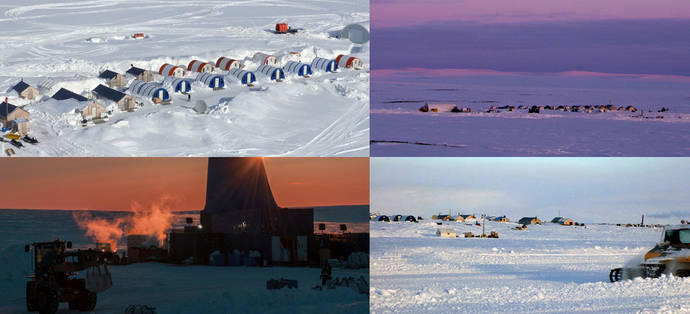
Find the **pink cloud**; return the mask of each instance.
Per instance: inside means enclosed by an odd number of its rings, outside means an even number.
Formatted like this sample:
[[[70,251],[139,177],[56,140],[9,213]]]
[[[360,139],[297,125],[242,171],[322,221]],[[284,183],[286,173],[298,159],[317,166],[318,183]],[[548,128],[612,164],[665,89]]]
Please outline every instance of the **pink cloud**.
[[[548,75],[564,77],[609,77],[648,80],[653,80],[679,82],[686,82],[690,83],[690,76],[673,75],[653,74],[612,73],[593,72],[583,71],[573,71],[546,73],[512,72],[508,72],[485,69],[437,69],[415,68],[404,68],[402,69],[389,69],[371,70],[371,76],[375,79],[380,79],[389,77],[400,76],[434,77],[443,76],[508,76],[531,75]]]
[[[425,1],[413,0],[392,1],[388,0],[372,0],[371,6],[372,27],[393,27],[422,24],[439,21],[466,21],[484,23],[498,23],[579,20],[626,19],[690,19],[690,1],[684,0],[659,0],[655,1],[645,0],[525,0],[429,0]]]

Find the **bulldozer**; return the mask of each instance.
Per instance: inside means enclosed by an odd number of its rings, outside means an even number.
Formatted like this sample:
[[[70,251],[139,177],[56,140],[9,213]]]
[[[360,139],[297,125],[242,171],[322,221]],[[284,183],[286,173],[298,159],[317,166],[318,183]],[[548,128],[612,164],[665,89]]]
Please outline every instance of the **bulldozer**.
[[[610,271],[609,278],[611,282],[615,282],[625,279],[632,279],[637,277],[648,278],[657,278],[664,274],[672,275],[680,277],[690,277],[690,225],[686,224],[670,226],[664,227],[661,240],[658,244],[644,255],[642,262],[636,265],[619,268],[615,268]]]
[[[73,244],[69,241],[56,240],[49,242],[37,242],[25,246],[25,252],[33,252],[33,262],[34,274],[26,277],[30,279],[26,284],[26,301],[27,311],[43,314],[51,314],[56,313],[61,302],[68,302],[70,309],[82,311],[91,311],[96,307],[97,299],[97,292],[106,291],[112,284],[112,278],[104,262],[100,257],[97,251],[91,250],[71,250]],[[78,271],[86,271],[86,278],[77,278]]]

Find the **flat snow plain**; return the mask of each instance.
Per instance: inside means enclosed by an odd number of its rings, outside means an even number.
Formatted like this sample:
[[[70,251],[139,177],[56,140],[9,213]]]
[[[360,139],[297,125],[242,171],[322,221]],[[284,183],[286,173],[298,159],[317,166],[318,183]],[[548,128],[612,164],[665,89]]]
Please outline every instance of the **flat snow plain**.
[[[153,105],[149,100],[138,98],[145,105],[135,112],[115,112],[106,123],[86,127],[76,124],[75,103],[68,101],[24,101],[9,89],[22,78],[34,87],[48,78],[56,82],[48,97],[61,87],[83,94],[102,83],[97,77],[101,70],[110,69],[123,73],[132,65],[157,72],[163,63],[186,65],[193,59],[214,62],[221,56],[242,60],[250,71],[259,66],[250,61],[255,52],[275,54],[284,64],[292,52],[300,52],[302,61],[309,62],[315,57],[334,58],[340,54],[356,55],[368,66],[370,45],[356,46],[349,41],[329,37],[345,25],[369,20],[369,1],[207,1],[203,2],[138,0],[92,1],[26,1],[8,0],[0,4],[0,41],[3,47],[0,51],[0,98],[9,97],[10,103],[24,106],[31,115],[31,133],[42,143],[16,150],[19,156],[369,156],[369,66],[360,71],[343,69],[338,73],[317,73],[307,80],[290,74],[285,82],[277,83],[259,78],[257,92],[228,81],[229,88],[216,92],[200,85],[193,85],[191,104],[180,94],[173,95],[173,104],[166,106]],[[303,29],[298,34],[276,35],[271,32],[278,21]],[[198,114],[192,109],[195,100],[204,100],[208,106],[207,114]],[[150,37],[135,41],[130,36],[139,31]]]
[[[513,230],[515,223],[486,222],[486,232],[498,231],[500,239],[462,238],[462,232],[481,234],[481,227],[459,222],[444,222],[440,227],[434,221],[424,220],[419,223],[371,222],[371,313],[406,313],[509,312],[516,313],[555,312],[564,313],[573,312],[608,313],[612,312],[673,313],[690,313],[690,278],[663,277],[655,279],[639,279],[610,283],[608,279],[609,270],[641,256],[657,242],[660,236],[660,229],[629,228],[606,225],[588,225],[584,227],[562,226],[550,223],[530,226],[524,231]],[[438,227],[454,229],[461,238],[439,238],[435,234]]]
[[[655,78],[610,77],[523,74],[507,76],[492,75],[442,76],[426,76],[409,73],[379,74],[374,70],[372,83],[371,126],[371,156],[568,156],[690,156],[690,79],[667,80]],[[518,105],[605,105],[610,102],[618,107],[632,105],[644,112],[644,118],[634,117],[641,114],[621,111],[600,113],[570,112],[547,110],[531,115],[527,110],[486,112],[491,106]],[[459,107],[471,107],[472,113],[422,113],[417,109],[425,103],[454,103]],[[657,113],[662,107],[669,108],[669,112]]]

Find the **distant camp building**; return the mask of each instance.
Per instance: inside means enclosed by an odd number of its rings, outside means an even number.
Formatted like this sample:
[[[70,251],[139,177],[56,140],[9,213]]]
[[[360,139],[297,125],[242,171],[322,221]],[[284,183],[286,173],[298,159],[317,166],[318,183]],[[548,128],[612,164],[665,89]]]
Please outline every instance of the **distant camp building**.
[[[318,70],[328,72],[337,72],[338,68],[338,64],[335,60],[317,57],[315,57],[312,61],[311,66],[313,70]]]
[[[451,217],[450,221],[451,220],[452,220],[460,222],[464,222],[465,220],[461,215],[458,215]]]
[[[297,74],[298,76],[305,77],[310,77],[312,74],[312,70],[310,65],[304,63],[293,61],[288,61],[284,67],[283,67],[286,72],[291,73]]]
[[[197,75],[196,80],[205,86],[216,90],[225,88],[225,80],[222,75],[214,74],[204,72]]]
[[[191,60],[187,67],[187,71],[200,73],[204,72],[208,73],[212,73],[214,69],[214,65],[213,64],[209,62],[205,62],[198,60]]]
[[[256,76],[253,72],[247,71],[238,68],[234,68],[229,70],[227,75],[225,76],[230,79],[239,82],[243,85],[252,85],[256,80]]]
[[[465,220],[477,219],[476,218],[474,215],[470,214],[462,214],[458,215],[460,216]]]
[[[541,220],[536,217],[524,217],[519,220],[520,225],[521,224],[526,225],[537,224],[541,224],[542,222]]]
[[[491,221],[502,222],[510,222],[510,221],[505,215],[503,216],[493,216],[491,220],[490,218]]]
[[[17,106],[11,104],[4,100],[0,105],[0,122],[4,128],[5,127],[14,132],[17,132],[21,134],[26,134],[30,131],[29,124],[30,114],[23,109]]]
[[[89,99],[64,88],[62,88],[51,97],[54,99],[63,101],[66,100],[76,100],[79,104],[78,110],[80,110],[83,119],[89,120],[101,118],[102,114],[106,111],[105,107],[96,101],[89,101]]]
[[[335,60],[338,64],[339,69],[340,68],[350,68],[356,70],[360,70],[363,68],[363,64],[361,60],[359,58],[347,55],[341,55],[343,54],[336,56]]]
[[[557,224],[570,226],[575,224],[575,223],[572,219],[568,218],[560,217],[554,217],[551,222],[553,223],[557,223]]]
[[[107,86],[100,84],[92,91],[97,98],[111,101],[116,104],[119,110],[126,111],[130,111],[136,109],[136,103],[133,97],[131,96],[107,87]]]
[[[166,77],[163,81],[163,85],[166,86],[175,92],[182,93],[189,93],[191,90],[192,81],[191,80],[186,78]]]
[[[26,83],[22,80],[12,87],[12,89],[18,93],[19,97],[23,98],[24,99],[33,100],[39,96],[40,96],[40,93],[38,89]]]
[[[112,88],[115,87],[123,87],[127,85],[128,84],[128,80],[125,75],[109,70],[105,70],[99,74],[99,78],[103,79],[105,80],[107,85]]]
[[[186,74],[185,69],[183,66],[176,65],[172,65],[167,63],[165,63],[160,67],[159,72],[159,74],[163,76],[182,77]]]
[[[217,68],[224,71],[228,71],[231,69],[239,69],[243,67],[241,61],[225,57],[221,57],[217,59],[215,66]]]
[[[457,236],[456,232],[452,229],[443,228],[439,228],[436,232],[436,235],[440,237],[451,238],[456,238]]]
[[[403,215],[399,214],[397,215],[393,215],[392,218],[393,221],[408,222],[416,222],[417,220],[414,216],[410,215]]]
[[[391,221],[389,217],[385,215],[382,215],[378,216],[373,220],[378,221],[389,222]]]
[[[166,104],[172,101],[168,92],[161,84],[152,82],[146,82],[135,80],[130,84],[129,90],[132,93],[149,99],[153,102],[157,104],[162,103]]]
[[[261,64],[257,69],[256,72],[261,73],[267,78],[270,80],[280,82],[284,80],[285,79],[285,75],[283,69],[269,65],[265,64]]]
[[[252,61],[257,64],[260,65],[265,64],[263,65],[276,66],[278,65],[278,60],[276,56],[272,55],[264,54],[266,53],[256,52],[252,58]]]
[[[153,81],[153,73],[150,71],[146,70],[136,67],[132,66],[126,73],[130,75],[136,79],[137,80],[145,82],[149,82]]]

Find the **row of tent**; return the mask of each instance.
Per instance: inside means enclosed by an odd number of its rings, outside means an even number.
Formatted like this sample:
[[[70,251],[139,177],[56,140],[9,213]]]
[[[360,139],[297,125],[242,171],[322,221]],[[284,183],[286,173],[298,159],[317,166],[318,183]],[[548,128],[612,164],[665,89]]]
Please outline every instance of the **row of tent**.
[[[399,214],[397,215],[393,215],[389,216],[385,215],[378,215],[373,219],[374,221],[391,222],[391,221],[398,222],[398,221],[403,222],[417,222],[423,218],[419,217],[416,217],[412,215],[403,215]]]

